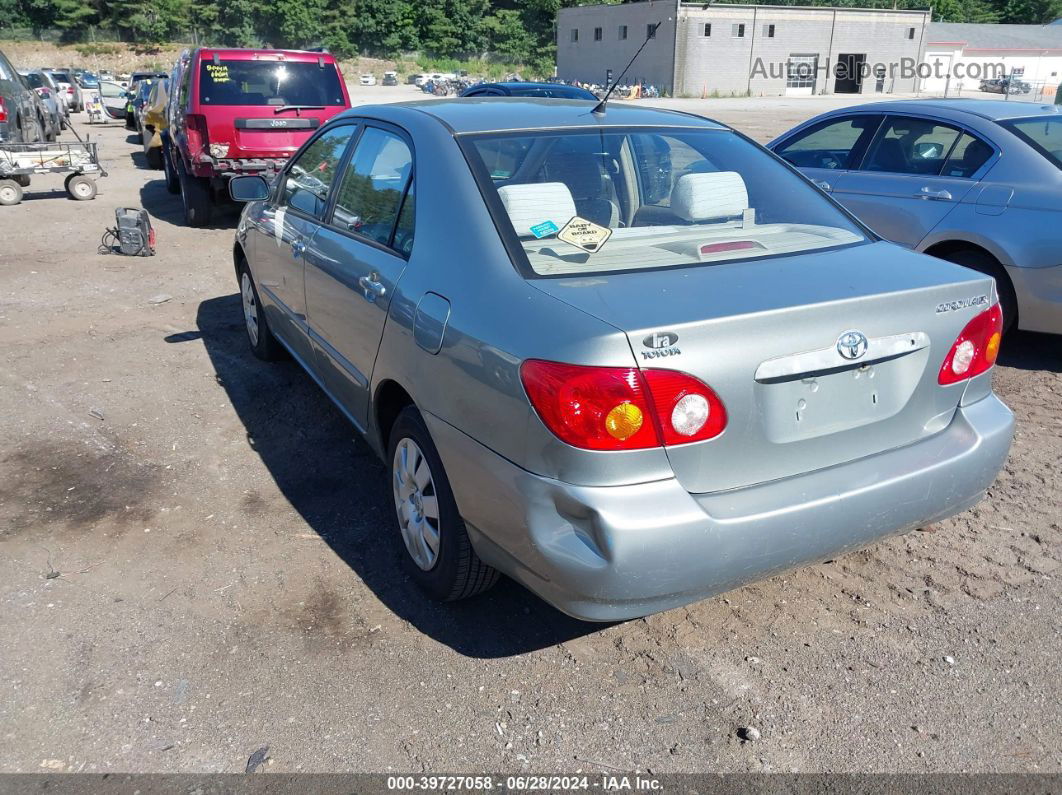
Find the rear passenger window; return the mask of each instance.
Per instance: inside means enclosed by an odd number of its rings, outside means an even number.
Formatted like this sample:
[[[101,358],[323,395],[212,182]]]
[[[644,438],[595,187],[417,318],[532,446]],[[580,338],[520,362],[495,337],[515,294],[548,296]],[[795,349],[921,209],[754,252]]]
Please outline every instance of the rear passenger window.
[[[944,176],[969,178],[980,169],[993,153],[993,149],[990,145],[971,135],[964,133],[949,157],[942,174]]]
[[[406,142],[396,134],[377,128],[370,127],[366,129],[357,144],[340,185],[332,222],[335,226],[385,246],[391,246],[412,170],[412,155]],[[410,196],[410,213],[407,223],[412,224],[412,196]]]
[[[850,168],[853,150],[861,149],[873,134],[880,122],[880,116],[857,116],[834,120],[828,120],[801,132],[776,149],[776,153],[791,164],[799,168],[842,169]]]
[[[309,144],[293,163],[286,175],[281,203],[319,219],[323,219],[327,204],[329,192],[339,163],[356,127],[352,125],[344,125],[329,130]]]
[[[876,140],[871,146],[863,170],[915,175],[939,175],[946,160],[960,134],[956,128],[923,119],[903,117],[891,117],[882,128]]]

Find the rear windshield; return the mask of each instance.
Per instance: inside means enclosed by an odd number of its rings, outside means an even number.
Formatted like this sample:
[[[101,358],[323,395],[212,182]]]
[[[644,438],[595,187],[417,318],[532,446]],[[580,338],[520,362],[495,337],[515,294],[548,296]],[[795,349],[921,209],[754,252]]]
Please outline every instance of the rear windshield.
[[[748,140],[726,130],[601,128],[558,133],[479,135],[463,139],[470,161],[482,184],[499,228],[516,240],[509,247],[531,275],[554,276],[700,264],[805,252],[861,243],[869,239],[860,227],[796,173]]]
[[[317,62],[305,63],[268,61],[226,60],[204,60],[201,65],[200,78],[200,102],[207,105],[274,106],[298,105],[303,106],[344,106],[345,102],[336,67],[329,62],[320,67]]]
[[[75,81],[73,79],[69,74],[61,72],[51,72],[50,74],[54,80],[61,82],[65,82],[73,85]]]
[[[27,83],[31,88],[36,88],[47,87],[47,84],[39,73],[31,73],[23,76]]]
[[[1057,115],[1004,121],[1000,123],[1027,142],[1058,168],[1062,169],[1062,117]]]

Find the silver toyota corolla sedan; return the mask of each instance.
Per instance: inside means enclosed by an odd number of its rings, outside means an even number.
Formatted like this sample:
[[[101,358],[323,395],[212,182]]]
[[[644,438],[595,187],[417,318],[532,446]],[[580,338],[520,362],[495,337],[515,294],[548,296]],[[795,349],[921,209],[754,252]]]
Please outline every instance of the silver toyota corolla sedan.
[[[613,107],[596,114],[588,102],[490,98],[359,107],[329,122],[298,152],[271,187],[256,176],[232,180],[232,196],[245,202],[233,253],[250,346],[264,360],[290,352],[366,436],[389,467],[396,525],[413,578],[438,599],[457,599],[485,590],[502,571],[570,615],[593,620],[625,619],[681,605],[802,563],[818,561],[965,510],[979,501],[1001,468],[1011,443],[1013,416],[991,391],[991,371],[1000,343],[1001,314],[991,278],[880,240],[785,163],[722,124],[694,116],[645,108]]]
[[[809,176],[880,235],[906,247],[971,267],[996,278],[1006,329],[1012,325],[1031,331],[1062,333],[1062,107],[1028,102],[945,99],[883,102],[850,107],[818,116],[779,137],[767,146]]]

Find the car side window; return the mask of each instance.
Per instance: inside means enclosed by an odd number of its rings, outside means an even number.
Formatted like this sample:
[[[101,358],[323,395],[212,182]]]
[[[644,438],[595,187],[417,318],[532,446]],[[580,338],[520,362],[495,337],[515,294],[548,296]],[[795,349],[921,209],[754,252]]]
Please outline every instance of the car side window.
[[[357,128],[356,125],[349,124],[331,128],[309,143],[293,162],[285,175],[285,180],[279,203],[323,221],[328,202],[329,193],[338,167],[347,146]]]
[[[882,127],[867,154],[862,170],[914,175],[939,175],[960,135],[960,131],[954,127],[930,120],[906,117],[890,117]]]
[[[776,149],[776,153],[792,165],[801,168],[848,169],[855,167],[854,159],[870,140],[880,123],[880,116],[870,115],[861,115],[826,120],[794,136]]]
[[[358,141],[339,186],[332,223],[336,226],[384,246],[392,246],[404,198],[410,185],[413,162],[411,150],[405,140],[397,134],[375,127],[367,127]],[[410,215],[405,223],[412,224],[412,192],[410,188]]]
[[[993,147],[978,138],[967,133],[963,133],[949,156],[942,172],[942,176],[970,178],[984,165],[994,152]]]

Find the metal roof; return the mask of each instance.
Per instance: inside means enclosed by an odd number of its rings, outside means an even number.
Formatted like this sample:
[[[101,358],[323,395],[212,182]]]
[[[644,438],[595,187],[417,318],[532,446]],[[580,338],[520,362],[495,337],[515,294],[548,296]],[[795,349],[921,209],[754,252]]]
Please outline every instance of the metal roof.
[[[1003,50],[1036,50],[1053,49],[1062,50],[1062,25],[1026,25],[934,22],[928,26],[926,39],[929,44],[942,43],[963,44],[968,49]]]
[[[874,112],[891,113],[926,113],[945,117],[966,114],[974,115],[994,121],[1017,118],[1051,115],[1062,113],[1062,107],[1051,104],[1017,101],[965,99],[958,98],[950,99],[920,99],[877,102],[843,108],[836,113]]]

